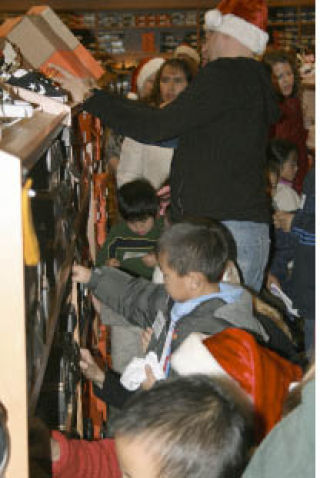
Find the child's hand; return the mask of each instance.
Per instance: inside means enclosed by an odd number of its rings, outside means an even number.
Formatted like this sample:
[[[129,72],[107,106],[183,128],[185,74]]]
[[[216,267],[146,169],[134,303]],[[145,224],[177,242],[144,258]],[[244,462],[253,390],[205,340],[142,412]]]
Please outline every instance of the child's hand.
[[[144,353],[146,353],[148,346],[150,342],[153,331],[154,330],[150,327],[149,327],[144,330],[143,330],[141,334],[142,348]]]
[[[152,368],[148,365],[145,366],[146,377],[145,381],[141,384],[141,388],[144,390],[149,390],[156,382],[157,381],[152,371]]]
[[[90,269],[83,266],[78,265],[74,265],[72,269],[72,280],[75,282],[83,283],[87,283],[90,281],[91,275],[91,271]]]
[[[107,266],[112,267],[120,267],[120,262],[116,258],[113,258],[109,259],[106,263]]]
[[[149,253],[142,257],[142,261],[146,266],[151,267],[155,267],[157,264],[157,259],[155,254],[153,253]]]
[[[88,380],[94,381],[101,389],[105,378],[105,374],[96,363],[88,349],[83,349],[83,347],[80,351],[80,367],[82,372]]]

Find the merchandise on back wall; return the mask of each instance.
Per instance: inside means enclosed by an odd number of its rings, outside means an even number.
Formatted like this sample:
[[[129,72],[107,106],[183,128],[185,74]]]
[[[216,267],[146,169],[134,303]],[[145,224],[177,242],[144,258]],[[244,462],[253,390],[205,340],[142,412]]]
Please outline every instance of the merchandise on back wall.
[[[19,48],[23,56],[30,66],[47,74],[50,63],[57,64],[68,70],[73,74],[80,77],[91,77],[98,79],[103,75],[104,71],[102,67],[84,47],[50,7],[46,6],[34,6],[24,16],[6,20],[0,27],[0,38],[7,38]]]

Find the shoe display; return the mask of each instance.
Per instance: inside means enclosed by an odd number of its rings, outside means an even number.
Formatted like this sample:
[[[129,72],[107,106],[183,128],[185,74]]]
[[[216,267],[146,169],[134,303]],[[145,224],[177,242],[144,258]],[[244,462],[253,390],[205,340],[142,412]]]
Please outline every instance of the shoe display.
[[[28,70],[22,69],[17,69],[11,76],[7,81],[7,83],[13,86],[16,86],[27,89],[34,92],[64,103],[68,102],[68,96],[66,92],[62,90],[60,86],[55,85],[54,81],[41,73],[37,71]]]

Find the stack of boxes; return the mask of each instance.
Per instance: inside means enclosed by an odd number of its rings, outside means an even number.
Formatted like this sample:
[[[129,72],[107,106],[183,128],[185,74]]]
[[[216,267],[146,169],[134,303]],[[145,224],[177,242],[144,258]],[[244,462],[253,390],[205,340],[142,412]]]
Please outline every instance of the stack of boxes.
[[[105,72],[101,66],[54,12],[49,6],[35,6],[30,8],[26,15],[7,19],[0,27],[0,38],[6,38],[13,43],[19,48],[24,59],[26,66],[40,71],[45,74],[50,75],[50,64],[56,64],[78,77],[99,79]]]

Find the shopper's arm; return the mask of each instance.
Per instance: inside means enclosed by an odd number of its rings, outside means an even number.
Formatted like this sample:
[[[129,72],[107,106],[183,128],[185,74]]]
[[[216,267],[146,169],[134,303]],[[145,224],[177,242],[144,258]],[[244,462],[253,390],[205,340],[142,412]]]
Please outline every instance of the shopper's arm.
[[[149,106],[141,102],[132,101],[126,98],[100,90],[85,102],[83,106],[85,110],[101,119],[104,123],[113,128],[117,132],[133,138],[138,141],[155,142],[176,138],[198,127],[208,124],[216,119],[220,119],[227,110],[237,107],[241,104],[245,107],[246,101],[243,95],[237,95],[233,88],[238,84],[217,60],[200,71],[189,87],[185,90],[172,102],[162,109]]]
[[[132,324],[144,328],[152,326],[157,310],[163,308],[167,300],[167,295],[162,284],[154,284],[143,278],[134,278],[128,274],[115,268],[109,267],[99,267],[92,270],[90,282],[87,285],[101,302],[109,307],[115,312],[123,316]]]
[[[105,379],[101,387],[93,383],[93,389],[96,396],[105,402],[109,405],[113,406],[120,409],[124,406],[125,402],[132,396],[134,392],[132,392],[123,387],[120,381],[120,374],[112,370],[109,369],[105,371]]]

